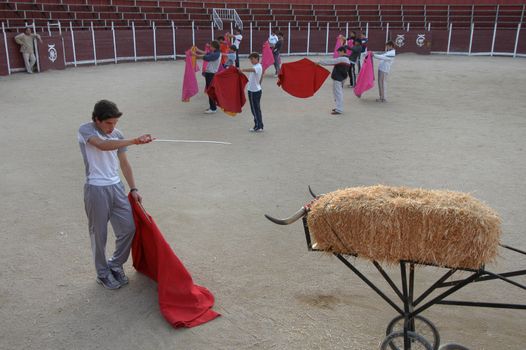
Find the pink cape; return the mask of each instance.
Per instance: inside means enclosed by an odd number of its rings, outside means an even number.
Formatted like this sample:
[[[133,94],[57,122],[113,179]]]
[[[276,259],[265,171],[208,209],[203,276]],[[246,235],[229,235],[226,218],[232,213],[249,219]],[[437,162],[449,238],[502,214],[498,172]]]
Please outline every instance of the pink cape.
[[[365,58],[359,74],[357,78],[356,83],[354,88],[354,92],[357,97],[361,97],[362,94],[368,90],[374,87],[374,82],[375,78],[374,75],[373,54],[369,51]]]
[[[198,93],[198,85],[195,73],[199,71],[199,67],[193,59],[191,50],[186,50],[185,66],[185,70],[182,88],[182,102],[189,102],[190,98],[194,96]]]
[[[206,68],[208,64],[208,62],[207,61],[203,61],[202,68],[202,74],[204,75]],[[210,52],[210,46],[211,45],[207,44],[205,46],[205,54]]]
[[[194,284],[191,275],[175,254],[150,215],[129,194],[129,200],[131,204],[136,230],[132,246],[133,265],[135,269],[157,282],[158,300],[161,313],[173,327],[194,327],[214,319],[220,315],[211,309],[214,303],[214,295],[204,287]]]
[[[347,45],[350,49],[351,48],[354,46],[354,41],[353,39],[349,39],[348,41],[347,39]],[[352,52],[349,48],[347,51],[347,55],[350,56]]]
[[[338,48],[345,45],[345,42],[342,42],[341,37],[341,35],[337,35],[339,36],[336,39],[336,41],[333,53],[333,58],[335,58],[339,56],[338,51],[337,53]]]
[[[270,66],[274,64],[274,57],[268,41],[266,41],[263,46],[262,51],[262,59],[261,61],[263,72]]]

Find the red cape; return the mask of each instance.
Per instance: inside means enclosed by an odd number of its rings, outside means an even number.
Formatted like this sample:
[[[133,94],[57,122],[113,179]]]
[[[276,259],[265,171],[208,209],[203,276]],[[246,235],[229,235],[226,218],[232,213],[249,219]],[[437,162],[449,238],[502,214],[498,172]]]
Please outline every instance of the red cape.
[[[220,315],[211,309],[214,303],[214,297],[206,288],[194,284],[191,276],[182,263],[175,254],[170,246],[165,240],[161,232],[151,217],[130,195],[129,199],[131,204],[136,227],[136,231],[132,246],[133,265],[136,270],[146,275],[158,283],[158,298],[161,312],[167,321],[174,327],[193,327],[209,321]]]
[[[245,87],[248,82],[248,78],[235,67],[231,67],[214,75],[212,82],[206,92],[217,104],[220,107],[228,114],[232,116],[242,112],[242,108],[246,102],[245,91],[244,93]]]
[[[293,96],[301,98],[305,98],[313,96],[319,89],[330,74],[328,70],[320,66],[308,59],[305,58],[295,62],[287,63],[282,64],[278,80],[277,85],[282,87],[287,92]]]

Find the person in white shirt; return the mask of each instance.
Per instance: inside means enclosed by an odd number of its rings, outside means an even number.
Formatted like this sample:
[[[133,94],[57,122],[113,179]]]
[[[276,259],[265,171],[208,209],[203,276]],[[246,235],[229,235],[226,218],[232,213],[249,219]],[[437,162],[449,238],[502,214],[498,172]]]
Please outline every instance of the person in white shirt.
[[[248,94],[251,110],[254,117],[254,127],[249,131],[254,132],[263,132],[264,127],[262,119],[262,115],[260,105],[261,98],[262,94],[261,81],[262,73],[263,71],[262,66],[259,62],[260,58],[258,53],[252,53],[249,55],[249,59],[252,64],[252,68],[239,69],[243,72],[249,72],[248,85]]]
[[[271,34],[268,39],[268,40],[270,47],[274,47],[278,41],[279,39],[275,32],[271,32]]]
[[[234,35],[232,36],[231,34],[227,33],[227,38],[229,38],[234,46],[236,47],[236,55],[235,64],[238,69],[239,67],[239,50],[243,37],[240,30],[236,28],[234,31]]]
[[[390,72],[391,66],[394,61],[396,53],[394,48],[394,44],[392,41],[388,41],[385,45],[385,53],[381,54],[374,54],[374,58],[380,60],[378,68],[378,76],[379,98],[375,101],[380,102],[387,102],[386,97],[386,81],[388,76]]]
[[[94,107],[92,115],[92,121],[81,125],[78,131],[78,140],[85,167],[86,181],[84,187],[84,202],[86,214],[88,218],[90,239],[97,276],[96,281],[108,289],[117,289],[128,283],[128,279],[125,275],[123,265],[129,257],[130,250],[135,232],[135,226],[130,204],[119,174],[120,169],[130,188],[130,197],[139,202],[143,201],[136,187],[132,169],[126,155],[128,146],[145,144],[155,140],[148,134],[126,140],[116,126],[122,114],[113,102],[106,100],[100,100]],[[116,239],[114,253],[110,259],[106,261],[106,252],[107,230],[108,221],[111,222]]]

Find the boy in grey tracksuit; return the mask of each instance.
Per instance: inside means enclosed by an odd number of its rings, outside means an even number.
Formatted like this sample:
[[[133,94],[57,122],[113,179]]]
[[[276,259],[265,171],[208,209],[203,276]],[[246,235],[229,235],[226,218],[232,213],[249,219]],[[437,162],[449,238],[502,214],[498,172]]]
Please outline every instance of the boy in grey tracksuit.
[[[343,46],[337,49],[339,56],[333,59],[322,60],[318,63],[321,65],[333,65],[334,67],[332,72],[331,77],[333,81],[333,93],[336,106],[331,113],[333,115],[339,115],[343,113],[343,85],[348,76],[348,72],[350,63],[349,59],[346,55],[346,47]]]
[[[148,143],[153,140],[149,134],[132,139],[125,139],[123,135],[116,127],[119,118],[122,114],[113,101],[101,100],[95,105],[92,115],[92,121],[81,125],[78,131],[78,140],[86,171],[86,182],[84,186],[84,203],[89,226],[89,231],[94,261],[97,273],[97,282],[101,284],[108,289],[116,289],[129,282],[124,273],[123,266],[129,256],[130,250],[135,231],[135,227],[131,208],[119,172],[120,168],[130,188],[131,197],[135,200],[141,202],[141,198],[136,187],[132,169],[127,159],[126,152],[128,146]],[[108,221],[111,222],[116,237],[115,251],[110,259],[106,261],[106,253],[107,229]]]

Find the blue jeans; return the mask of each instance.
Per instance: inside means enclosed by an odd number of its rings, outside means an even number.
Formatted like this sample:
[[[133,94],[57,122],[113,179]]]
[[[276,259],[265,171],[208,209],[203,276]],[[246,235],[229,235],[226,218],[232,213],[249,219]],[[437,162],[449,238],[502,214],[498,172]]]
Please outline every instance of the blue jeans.
[[[207,88],[209,87],[213,79],[215,74],[213,73],[206,72],[204,73],[206,85],[204,86]],[[209,96],[209,109],[212,110],[216,110],[217,108],[215,101],[211,98]]]
[[[254,129],[263,129],[264,127],[262,120],[262,115],[260,105],[261,98],[262,94],[262,90],[256,92],[248,91],[248,95],[252,114],[253,114],[254,118]]]

